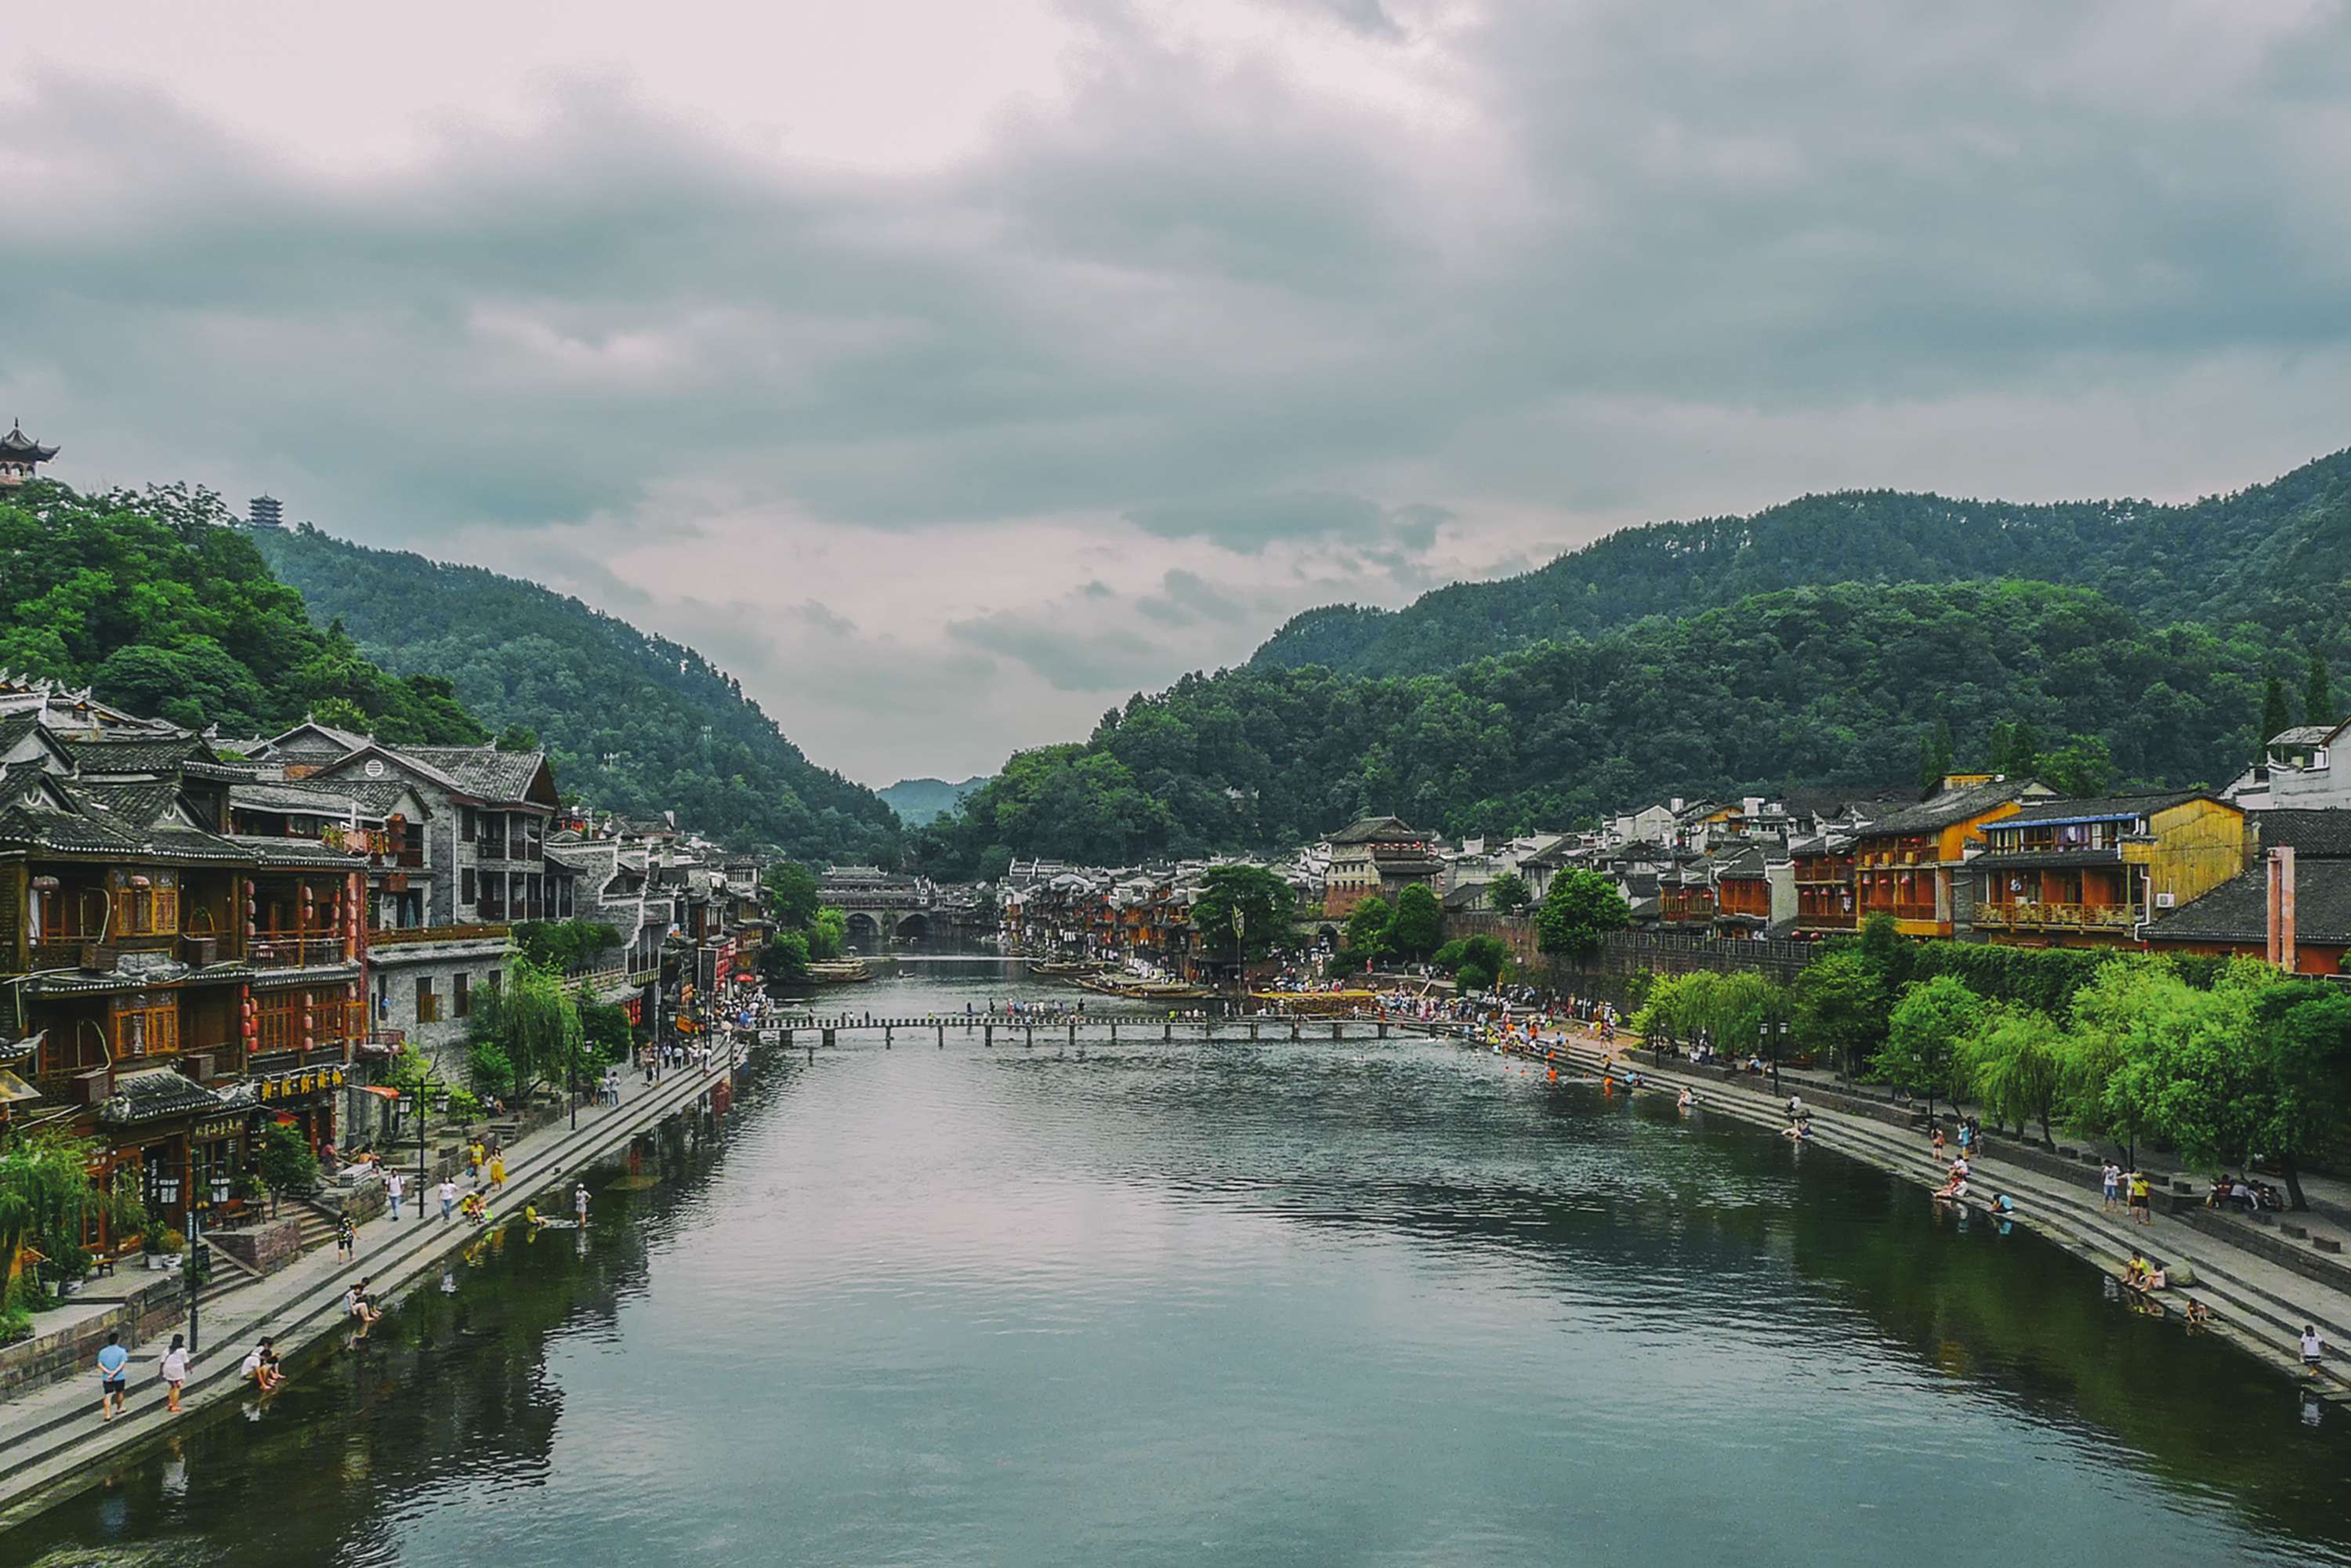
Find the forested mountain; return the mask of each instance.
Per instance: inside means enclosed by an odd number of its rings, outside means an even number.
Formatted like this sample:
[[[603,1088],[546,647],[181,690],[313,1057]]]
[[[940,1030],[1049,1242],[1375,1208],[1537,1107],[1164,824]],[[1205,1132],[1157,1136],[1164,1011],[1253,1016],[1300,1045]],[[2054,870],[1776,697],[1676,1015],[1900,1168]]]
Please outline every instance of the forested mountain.
[[[1291,846],[1368,812],[1395,812],[1426,829],[1454,833],[1562,827],[1670,794],[1733,793],[1799,784],[1909,785],[1946,726],[1959,763],[1985,757],[1996,726],[2027,724],[2051,750],[2068,739],[2066,765],[2081,784],[2224,782],[2254,753],[2268,668],[2302,655],[2299,644],[2251,628],[2220,634],[2188,622],[2156,628],[2096,593],[2043,583],[1808,587],[1755,596],[1682,620],[1652,617],[1621,631],[1561,640],[1426,676],[1369,679],[1273,664],[1188,677],[1105,718],[1088,742],[1021,753],[952,816],[920,835],[925,860],[946,874],[967,874],[1006,851],[1116,863],[1155,854]]]
[[[2250,622],[2340,655],[2351,646],[2351,450],[2310,464],[2270,484],[2181,506],[2116,500],[2025,506],[1883,490],[1807,497],[1750,516],[1656,524],[1623,530],[1514,579],[1440,588],[1398,612],[1340,604],[1295,616],[1259,649],[1252,662],[1262,667],[1322,666],[1358,674],[1426,674],[1542,641],[1606,632],[1652,614],[1686,615],[1778,589],[1843,582],[1944,582],[2011,577],[2086,587],[2158,623],[2189,619],[2224,628]]]
[[[413,744],[458,744],[488,738],[444,679],[424,672],[399,680],[371,662],[343,632],[313,626],[299,594],[277,579],[246,536],[230,526],[217,497],[183,486],[81,496],[61,484],[38,480],[0,499],[0,669],[92,687],[100,701],[198,730],[215,724],[230,737],[270,733],[299,721],[313,706],[341,703],[387,740]]]
[[[897,819],[872,791],[810,763],[734,679],[696,653],[539,586],[478,569],[351,544],[309,528],[251,536],[281,578],[300,591],[318,623],[341,625],[371,654],[392,670],[436,672],[486,724],[530,727],[553,754],[559,786],[598,804],[637,815],[674,808],[683,826],[731,840],[776,845],[795,858],[896,862],[900,852]]]
[[[950,810],[987,781],[987,776],[976,776],[956,784],[933,778],[902,779],[877,791],[881,799],[892,807],[903,823],[910,828],[924,826]]]

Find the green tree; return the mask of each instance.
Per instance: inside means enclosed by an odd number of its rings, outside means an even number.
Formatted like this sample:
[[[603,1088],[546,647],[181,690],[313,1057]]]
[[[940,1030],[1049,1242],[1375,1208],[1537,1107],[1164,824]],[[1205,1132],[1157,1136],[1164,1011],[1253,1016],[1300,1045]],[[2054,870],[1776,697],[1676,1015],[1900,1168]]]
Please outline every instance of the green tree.
[[[2043,1144],[2053,1145],[2052,1122],[2064,1091],[2071,1044],[2064,1030],[2047,1015],[2028,1008],[1987,1003],[1974,1028],[1958,1040],[1958,1081],[2000,1124],[2012,1122],[2022,1132],[2033,1123],[2040,1126]]]
[[[543,1081],[574,1086],[601,1064],[589,1047],[576,1002],[558,974],[518,956],[508,962],[504,985],[496,990],[475,993],[469,1046],[493,1045],[503,1052],[509,1065],[515,1097],[525,1098]]]
[[[2171,1029],[2170,1017],[2194,1006],[2192,990],[2171,966],[2160,960],[2125,956],[2101,965],[2073,997],[2074,1026],[2061,1113],[2067,1124],[2117,1144],[2126,1164],[2136,1164],[2138,1144],[2158,1131],[2160,1100],[2159,1075],[2147,1067],[2159,1057],[2158,1040]]]
[[[2257,740],[2256,755],[2259,756],[2271,740],[2293,727],[2293,719],[2283,679],[2273,669],[2266,677],[2264,690],[2261,733]]]
[[[2327,663],[2322,653],[2314,650],[2310,654],[2304,694],[2304,722],[2309,725],[2332,727],[2339,716],[2331,690],[2331,683]]]
[[[27,1249],[47,1259],[67,1278],[76,1278],[88,1262],[80,1242],[88,1226],[104,1216],[117,1238],[141,1228],[145,1220],[135,1194],[108,1193],[91,1179],[89,1171],[102,1151],[97,1144],[51,1128],[37,1128],[16,1134],[0,1145],[0,1292],[18,1278],[20,1260]]]
[[[1525,881],[1514,871],[1503,871],[1488,884],[1487,901],[1493,909],[1507,915],[1516,915],[1523,912],[1531,902],[1531,894]]]
[[[847,936],[846,913],[839,908],[828,905],[820,908],[804,934],[809,956],[813,960],[829,961],[839,957],[846,946]]]
[[[1583,958],[1596,951],[1604,934],[1630,926],[1631,910],[1612,879],[1590,870],[1563,871],[1553,877],[1535,919],[1539,950],[1548,955]]]
[[[1907,986],[1890,1011],[1886,1042],[1872,1060],[1873,1075],[1913,1094],[1926,1096],[1930,1119],[1937,1098],[1957,1098],[1956,1065],[1959,1044],[1980,1025],[1987,1003],[1952,976],[1939,976]]]
[[[1418,883],[1406,885],[1399,892],[1388,926],[1388,942],[1397,956],[1412,961],[1426,957],[1442,941],[1443,918],[1442,906],[1432,888]]]
[[[1389,951],[1388,934],[1393,913],[1386,900],[1375,894],[1360,901],[1346,916],[1343,936],[1351,961],[1376,960]]]
[[[798,931],[780,930],[771,934],[759,949],[758,963],[764,988],[770,992],[782,992],[806,986],[810,977],[811,957],[807,936]]]
[[[2308,1207],[2299,1180],[2302,1163],[2318,1150],[2338,1146],[2351,1133],[2351,996],[2338,988],[2308,981],[2294,981],[2265,987],[2255,1001],[2253,1044],[2265,1083],[2252,1134],[2256,1147],[2277,1161],[2294,1208]]]
[[[1827,1056],[1842,1075],[1851,1076],[1882,1046],[1886,1037],[1892,996],[1879,970],[1855,950],[1833,952],[1809,964],[1793,984],[1793,1021],[1802,1044]]]
[[[289,1194],[305,1194],[316,1189],[319,1177],[319,1161],[307,1141],[295,1127],[274,1124],[266,1126],[259,1163],[260,1178],[275,1200]]]
[[[2043,757],[2033,776],[2063,795],[2085,799],[2104,793],[2112,784],[2116,771],[2110,748],[2105,739],[2094,735],[2074,737],[2064,747]]]
[[[496,736],[495,745],[501,751],[523,753],[540,749],[538,737],[535,729],[528,725],[515,723],[507,725]]]
[[[767,867],[760,883],[771,915],[778,926],[788,930],[802,930],[813,923],[822,904],[818,875],[805,865],[786,860]]]
[[[1258,962],[1290,942],[1296,893],[1285,879],[1262,868],[1242,864],[1209,868],[1193,904],[1192,925],[1209,956],[1229,962]]]

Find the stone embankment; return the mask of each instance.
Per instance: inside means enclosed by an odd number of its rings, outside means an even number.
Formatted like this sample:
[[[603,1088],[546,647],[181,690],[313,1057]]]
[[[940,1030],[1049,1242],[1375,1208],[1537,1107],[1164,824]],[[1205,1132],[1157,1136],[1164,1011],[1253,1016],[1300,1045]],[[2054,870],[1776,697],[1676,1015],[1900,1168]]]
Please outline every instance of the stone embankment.
[[[238,1367],[259,1336],[269,1335],[286,1360],[349,1327],[342,1302],[345,1290],[363,1277],[379,1297],[396,1301],[480,1234],[461,1219],[444,1223],[435,1207],[413,1191],[406,1218],[373,1218],[360,1226],[355,1258],[343,1262],[327,1247],[277,1272],[202,1303],[201,1354],[193,1364],[183,1393],[183,1416],[168,1414],[156,1368],[169,1329],[137,1347],[130,1371],[131,1398],[125,1414],[110,1424],[99,1419],[96,1374],[24,1392],[0,1406],[0,1531],[68,1491],[102,1480],[110,1469],[158,1445],[188,1423],[224,1412],[251,1396]],[[663,1122],[708,1106],[719,1083],[739,1065],[739,1058],[722,1048],[723,1061],[675,1069],[654,1086],[629,1075],[619,1107],[582,1108],[577,1129],[560,1122],[514,1141],[506,1151],[508,1179],[497,1207],[507,1214],[559,1187]],[[568,1214],[570,1201],[559,1194],[549,1207]]]
[[[2313,1275],[2333,1264],[2326,1260],[2273,1256],[2281,1242],[2258,1231],[2231,1235],[2241,1228],[2174,1192],[2152,1225],[2134,1223],[2126,1213],[2105,1211],[2094,1167],[2067,1165],[2052,1152],[2001,1145],[1973,1158],[1970,1189],[1979,1197],[2006,1192],[2018,1207],[2011,1217],[2114,1278],[2135,1252],[2168,1267],[2189,1264],[2197,1283],[2148,1298],[2177,1317],[2191,1294],[2214,1312],[2210,1331],[2266,1362],[2301,1373],[2298,1343],[2303,1324],[2316,1323],[2331,1348],[2319,1382],[2322,1393],[2335,1400],[2351,1397],[2343,1354],[2351,1344],[2351,1289]],[[1553,1048],[1510,1046],[1508,1054],[1594,1076],[1638,1072],[1644,1090],[1671,1097],[1687,1086],[1696,1095],[1698,1114],[1726,1114],[1780,1129],[1789,1123],[1785,1100],[1763,1081],[1668,1061],[1661,1066],[1583,1034]],[[1904,1110],[1852,1096],[1828,1094],[1803,1083],[1812,1132],[1807,1141],[1933,1188],[1942,1184],[1946,1170]]]

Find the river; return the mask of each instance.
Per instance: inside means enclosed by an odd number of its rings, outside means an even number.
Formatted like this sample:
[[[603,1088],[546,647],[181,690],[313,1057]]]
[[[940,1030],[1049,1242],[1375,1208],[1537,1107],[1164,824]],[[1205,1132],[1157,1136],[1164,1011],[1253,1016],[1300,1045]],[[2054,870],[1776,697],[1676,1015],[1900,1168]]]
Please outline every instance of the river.
[[[365,1343],[308,1362],[271,1405],[191,1427],[176,1445],[0,1537],[0,1563],[301,1564],[2211,1564],[2351,1563],[2351,1419],[2228,1347],[2127,1312],[2085,1266],[2027,1233],[1939,1218],[1917,1188],[1749,1126],[1562,1084],[1498,1058],[1418,1040],[982,1050],[964,1040],[768,1056],[720,1134],[657,1171],[601,1185],[589,1230],[496,1246],[400,1308]],[[1071,998],[988,965],[911,962],[856,996],[877,1012],[960,1011],[967,998]]]

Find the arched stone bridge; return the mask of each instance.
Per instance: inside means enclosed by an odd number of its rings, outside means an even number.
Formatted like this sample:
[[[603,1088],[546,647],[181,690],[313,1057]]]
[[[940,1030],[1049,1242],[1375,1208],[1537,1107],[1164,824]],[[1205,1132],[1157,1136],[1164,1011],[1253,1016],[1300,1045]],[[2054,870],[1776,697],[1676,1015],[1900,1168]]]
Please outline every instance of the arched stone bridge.
[[[935,886],[926,879],[881,870],[872,866],[828,866],[820,880],[820,896],[824,904],[841,909],[846,916],[848,943],[862,953],[878,953],[893,944],[916,944],[944,934],[949,924]]]

